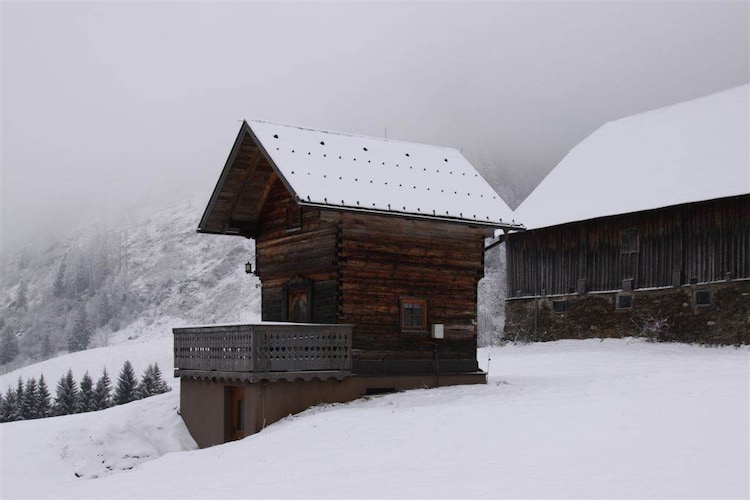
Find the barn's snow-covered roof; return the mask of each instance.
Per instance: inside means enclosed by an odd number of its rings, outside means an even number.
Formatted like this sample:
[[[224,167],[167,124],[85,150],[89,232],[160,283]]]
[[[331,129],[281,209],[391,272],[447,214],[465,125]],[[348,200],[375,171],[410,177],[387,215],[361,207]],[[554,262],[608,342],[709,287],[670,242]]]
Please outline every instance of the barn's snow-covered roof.
[[[455,149],[370,137],[315,130],[261,121],[249,121],[244,123],[199,227],[199,231],[231,233],[233,224],[238,227],[244,222],[249,228],[244,234],[253,234],[252,227],[260,213],[262,185],[274,177],[260,176],[255,157],[262,157],[298,202],[302,205],[353,211],[363,211],[412,217],[440,219],[507,229],[521,227],[513,222],[513,212],[469,162]]]
[[[531,229],[619,214],[659,208],[668,206],[750,193],[750,132],[748,84],[686,102],[635,115],[605,124],[575,147],[551,172],[516,210],[515,218]]]

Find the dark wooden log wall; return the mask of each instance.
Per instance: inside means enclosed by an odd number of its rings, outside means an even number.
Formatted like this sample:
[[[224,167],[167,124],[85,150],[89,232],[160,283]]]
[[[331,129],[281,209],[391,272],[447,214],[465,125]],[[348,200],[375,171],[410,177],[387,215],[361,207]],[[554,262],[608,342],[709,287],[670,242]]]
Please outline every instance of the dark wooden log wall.
[[[337,323],[338,282],[337,242],[340,234],[338,221],[321,218],[321,210],[302,207],[302,228],[289,230],[286,224],[286,211],[293,198],[277,177],[267,197],[260,219],[259,235],[256,239],[256,258],[257,272],[262,282],[262,320],[267,321],[282,321],[283,285],[297,277],[313,281],[311,321],[317,323]]]
[[[354,324],[353,348],[360,359],[422,359],[434,357],[437,346],[439,358],[476,359],[476,331],[477,283],[483,275],[483,246],[486,229],[472,228],[465,225],[366,214],[346,213],[342,217],[342,233],[339,255],[341,265],[340,322]],[[402,333],[400,323],[400,297],[424,297],[428,302],[428,324],[441,323],[445,325],[445,339],[433,341],[429,332]]]
[[[319,323],[350,323],[355,325],[353,339],[356,358],[378,360],[432,359],[437,345],[440,359],[476,359],[476,328],[477,284],[483,275],[483,245],[489,229],[458,224],[302,207],[302,228],[290,231],[286,225],[286,209],[293,199],[278,178],[267,195],[256,241],[256,266],[262,285],[262,318],[266,321],[282,321],[283,286],[296,277],[312,280],[312,321]],[[400,299],[404,297],[418,297],[428,300],[428,324],[441,323],[445,325],[445,338],[434,342],[429,331],[402,333],[400,325]]]
[[[510,297],[577,293],[584,279],[586,291],[621,290],[624,280],[633,279],[634,288],[664,287],[688,283],[750,278],[750,194],[586,221],[519,233],[510,234],[507,241],[508,290]],[[623,247],[623,230],[637,229],[637,251],[630,251]]]

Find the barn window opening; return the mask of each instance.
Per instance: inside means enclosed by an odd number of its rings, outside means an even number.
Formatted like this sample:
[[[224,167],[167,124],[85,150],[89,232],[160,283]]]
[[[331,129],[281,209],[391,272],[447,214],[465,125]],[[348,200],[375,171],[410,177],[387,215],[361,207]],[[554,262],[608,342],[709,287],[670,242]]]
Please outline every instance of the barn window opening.
[[[286,229],[291,230],[300,229],[302,224],[301,210],[300,206],[295,203],[291,203],[287,206],[286,217]]]
[[[711,290],[696,290],[694,293],[694,301],[696,306],[711,306]]]
[[[637,229],[632,228],[630,229],[626,229],[621,232],[621,253],[635,253],[639,251],[639,233]]]
[[[401,298],[401,327],[402,331],[426,331],[427,327],[427,300],[419,298]]]
[[[567,301],[563,300],[553,300],[552,303],[552,307],[554,312],[558,314],[561,314],[566,312],[567,306]]]
[[[632,298],[632,294],[621,293],[617,295],[616,302],[616,309],[621,310],[632,309],[633,302]]]

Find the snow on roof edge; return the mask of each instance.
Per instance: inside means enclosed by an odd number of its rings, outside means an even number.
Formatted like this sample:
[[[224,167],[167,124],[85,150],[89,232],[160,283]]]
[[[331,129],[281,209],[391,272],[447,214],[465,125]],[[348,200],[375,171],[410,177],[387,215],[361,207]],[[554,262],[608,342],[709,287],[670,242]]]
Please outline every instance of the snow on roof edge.
[[[698,98],[606,122],[570,150],[513,213],[529,230],[598,218],[750,193],[750,148],[749,85],[745,84]],[[636,178],[644,180],[639,186],[632,181]]]

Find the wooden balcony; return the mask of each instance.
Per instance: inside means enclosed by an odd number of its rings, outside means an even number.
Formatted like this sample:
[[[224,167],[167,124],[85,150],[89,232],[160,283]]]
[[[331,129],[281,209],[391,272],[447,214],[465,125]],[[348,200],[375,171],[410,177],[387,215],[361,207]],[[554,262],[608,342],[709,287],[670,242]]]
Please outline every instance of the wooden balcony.
[[[263,380],[303,380],[336,378],[340,380],[351,374],[352,362],[352,325],[338,325],[286,323],[259,323],[244,325],[226,325],[174,328],[174,360],[175,376],[255,382]]]

